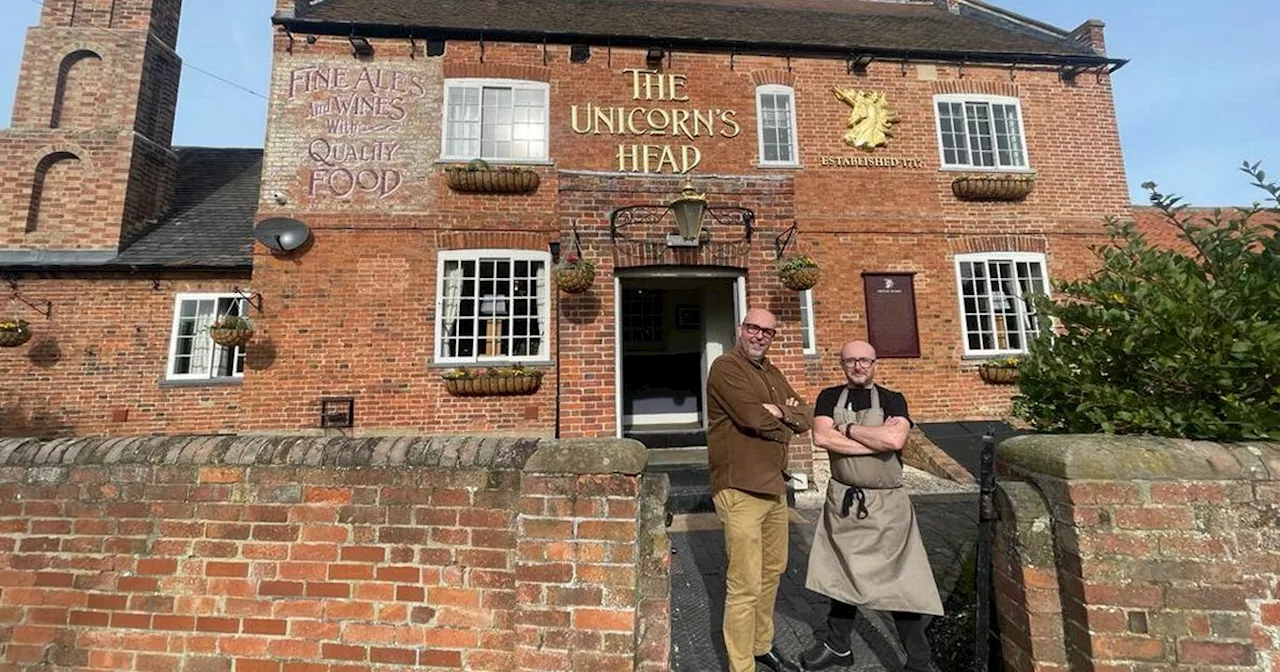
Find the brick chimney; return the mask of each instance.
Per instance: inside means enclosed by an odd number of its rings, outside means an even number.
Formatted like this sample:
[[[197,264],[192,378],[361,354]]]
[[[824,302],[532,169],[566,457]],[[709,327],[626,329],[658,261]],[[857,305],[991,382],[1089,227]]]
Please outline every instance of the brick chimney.
[[[175,48],[182,0],[45,0],[39,25],[28,30],[10,128],[0,132],[0,172],[11,179],[0,192],[0,258],[23,250],[55,253],[59,259],[80,262],[110,259],[121,245],[169,207],[177,162],[171,143],[181,64]]]
[[[1104,33],[1105,23],[1097,19],[1088,19],[1068,35],[1071,39],[1091,47],[1096,54],[1105,56],[1106,50]]]
[[[959,14],[960,10],[960,0],[933,0],[935,6],[942,9],[945,9],[953,14]]]

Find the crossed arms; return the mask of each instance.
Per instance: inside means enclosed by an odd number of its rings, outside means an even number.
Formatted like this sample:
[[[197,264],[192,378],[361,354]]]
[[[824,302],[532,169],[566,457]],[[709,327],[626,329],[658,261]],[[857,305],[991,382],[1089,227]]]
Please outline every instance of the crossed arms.
[[[837,427],[833,418],[819,415],[814,417],[813,436],[813,444],[830,452],[846,455],[871,455],[879,453],[901,451],[905,445],[911,425],[907,419],[899,416],[892,416],[886,419],[881,426],[870,427],[853,424]]]
[[[714,398],[732,422],[743,431],[779,443],[788,443],[793,435],[809,430],[811,426],[812,408],[801,402],[799,395],[785,380],[787,400],[783,405],[774,404],[759,395],[750,377],[751,373],[738,366],[717,363],[708,379],[708,396]]]

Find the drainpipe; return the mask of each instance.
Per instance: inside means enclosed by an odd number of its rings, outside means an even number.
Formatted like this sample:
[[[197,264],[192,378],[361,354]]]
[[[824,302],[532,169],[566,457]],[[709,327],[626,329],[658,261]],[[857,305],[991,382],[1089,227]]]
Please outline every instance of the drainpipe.
[[[555,351],[554,355],[556,382],[555,393],[555,405],[554,438],[559,439],[561,435],[561,384],[562,374],[560,354],[561,328],[560,330],[561,297],[557,291],[555,302],[555,316],[554,320],[555,342]]]

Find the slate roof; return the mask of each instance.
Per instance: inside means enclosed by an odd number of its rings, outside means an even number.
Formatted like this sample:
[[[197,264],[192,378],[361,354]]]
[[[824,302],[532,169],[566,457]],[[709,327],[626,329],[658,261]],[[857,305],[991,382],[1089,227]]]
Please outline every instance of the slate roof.
[[[178,171],[173,206],[167,215],[118,254],[111,265],[158,265],[162,266],[247,267],[252,265],[252,229],[257,205],[262,164],[263,149],[185,147],[173,149],[178,156]]]
[[[518,36],[604,41],[660,46],[664,40],[711,47],[735,44],[755,46],[763,54],[778,49],[852,51],[901,55],[1024,55],[1046,59],[1105,61],[1088,46],[1067,37],[1066,33],[1029,20],[1019,25],[1006,12],[965,4],[960,15],[926,2],[895,3],[864,0],[311,0],[297,3],[296,17],[277,16],[275,21],[298,31],[328,32],[353,29],[366,35],[468,36],[482,32],[490,39],[514,39]]]

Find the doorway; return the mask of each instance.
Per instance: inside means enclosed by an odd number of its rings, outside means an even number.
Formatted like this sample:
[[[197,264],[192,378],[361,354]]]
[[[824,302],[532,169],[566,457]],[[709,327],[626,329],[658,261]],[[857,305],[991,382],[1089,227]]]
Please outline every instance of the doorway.
[[[706,378],[713,361],[733,346],[734,328],[740,317],[741,276],[735,272],[689,271],[650,271],[619,275],[616,286],[617,311],[618,435],[639,440],[650,448],[706,446]]]

